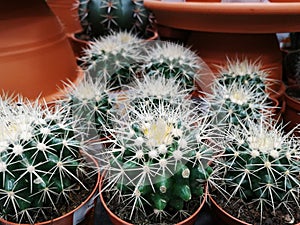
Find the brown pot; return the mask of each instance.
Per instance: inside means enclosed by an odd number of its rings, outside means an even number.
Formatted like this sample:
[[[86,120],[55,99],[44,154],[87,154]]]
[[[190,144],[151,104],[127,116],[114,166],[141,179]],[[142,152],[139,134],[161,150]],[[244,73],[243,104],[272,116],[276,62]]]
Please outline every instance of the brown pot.
[[[102,187],[102,183],[105,176],[103,175],[101,178],[99,187],[100,195],[100,200],[104,208],[107,213],[109,218],[113,225],[134,225],[130,223],[123,220],[114,214],[113,213],[108,207],[103,197]],[[206,201],[207,191],[207,189],[206,188],[205,195],[205,196],[198,209],[189,217],[183,221],[180,222],[174,225],[192,225],[196,222],[198,214],[203,207]]]
[[[33,100],[39,96],[44,97],[48,97],[57,91],[59,86],[62,86],[62,81],[70,80],[74,81],[78,75],[78,69],[73,52],[63,28],[57,18],[51,11],[45,1],[39,0],[28,0],[24,1],[20,1],[16,5],[14,1],[4,1],[0,10],[0,28],[1,32],[0,41],[0,70],[2,75],[0,77],[0,89],[10,93],[20,94]]]
[[[190,33],[186,43],[206,62],[213,72],[217,72],[216,65],[225,65],[228,58],[246,58],[253,61],[260,59],[262,62],[263,69],[271,69],[270,78],[278,80],[282,80],[282,57],[276,33],[296,31],[300,30],[300,2],[281,2],[255,3],[251,2],[243,3],[223,3],[220,1],[202,0],[194,1],[175,2],[156,0],[145,0],[144,5],[154,13],[158,24],[172,28],[186,30]],[[272,88],[276,91],[280,88],[276,82]],[[209,86],[212,81],[208,83],[204,83],[203,86]],[[210,80],[215,79],[212,76]]]
[[[56,16],[58,16],[64,27],[66,33],[71,33],[83,31],[81,26],[80,21],[78,14],[78,4],[76,4],[77,0],[47,0],[47,3]]]
[[[76,208],[60,217],[48,221],[36,223],[33,225],[74,225],[78,224],[82,221],[85,221],[89,219],[92,215],[92,211],[96,203],[95,199],[94,198],[95,194],[98,189],[98,186],[101,178],[100,173],[99,171],[97,174],[97,180],[95,186],[92,191],[90,195]],[[83,154],[86,156],[87,161],[91,161],[95,167],[96,168],[98,168],[98,163],[94,158],[94,157],[86,153]],[[31,225],[29,224],[22,224],[10,222],[0,218],[0,224],[3,225]]]
[[[300,102],[299,98],[298,100],[292,97],[287,93],[292,90],[297,93],[298,93],[299,96],[300,90],[300,85],[293,85],[291,86],[287,86],[286,90],[284,94],[285,99],[286,103],[286,109],[283,115],[283,120],[286,125],[285,129],[287,133],[288,132],[294,128],[299,124],[300,124]],[[299,130],[293,133],[296,134],[294,135],[300,136],[300,134]]]

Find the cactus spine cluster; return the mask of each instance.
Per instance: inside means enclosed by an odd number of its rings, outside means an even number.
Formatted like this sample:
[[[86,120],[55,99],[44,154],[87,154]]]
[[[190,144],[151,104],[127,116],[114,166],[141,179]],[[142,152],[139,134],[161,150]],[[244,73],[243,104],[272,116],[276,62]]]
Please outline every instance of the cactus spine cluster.
[[[98,38],[101,36],[109,34],[113,31],[126,31],[131,32],[141,37],[147,36],[147,30],[151,25],[152,22],[150,18],[152,14],[143,6],[143,0],[79,0],[78,5],[78,11],[81,22],[83,29],[87,34],[93,38]]]
[[[67,112],[64,109],[43,107],[35,103],[30,103],[27,99],[19,98],[19,101],[11,101],[1,100],[0,129],[0,205],[1,217],[17,223],[34,223],[37,218],[47,220],[51,219],[46,212],[50,210],[53,212],[53,216],[60,215],[56,206],[60,202],[67,204],[71,201],[68,195],[80,186],[87,190],[83,181],[87,176],[84,171],[87,165],[84,161],[80,151],[81,146],[77,140],[76,132],[73,126],[75,122],[69,121]]]
[[[163,42],[155,41],[154,43],[150,43],[150,45],[147,49],[145,60],[144,68],[146,72],[149,76],[163,76],[166,78],[175,78],[181,87],[188,89],[194,88],[196,83],[200,83],[200,74],[203,74],[204,65],[205,65],[197,54],[188,48],[176,43],[168,42]]]
[[[299,174],[300,168],[299,160],[300,144],[299,139],[289,134],[284,134],[280,125],[266,120],[255,121],[249,122],[247,126],[236,126],[226,134],[227,137],[224,142],[225,151],[221,158],[215,161],[218,167],[217,180],[217,189],[224,194],[227,193],[229,203],[233,199],[241,199],[245,202],[253,205],[252,207],[260,211],[261,217],[252,219],[258,219],[257,223],[262,223],[265,217],[265,210],[269,207],[275,216],[277,208],[285,208],[293,218],[299,210],[300,179]],[[252,223],[255,221],[246,221]]]
[[[104,149],[99,158],[103,160],[104,168],[107,172],[103,190],[113,192],[112,196],[117,199],[121,199],[125,204],[121,211],[128,212],[128,217],[122,219],[127,219],[132,222],[138,216],[142,214],[146,218],[161,224],[166,221],[168,217],[185,216],[186,204],[193,199],[199,199],[203,194],[203,189],[205,181],[211,172],[211,168],[206,164],[211,160],[214,153],[215,147],[214,143],[210,142],[210,137],[214,133],[206,116],[199,116],[197,110],[193,107],[187,107],[187,102],[184,108],[179,104],[167,104],[161,100],[154,103],[150,97],[148,101],[142,101],[127,109],[128,113],[126,119],[117,121],[113,124],[120,124],[111,130],[112,138],[110,148]]]
[[[90,43],[89,47],[85,50],[84,55],[82,59],[86,73],[90,76],[95,80],[99,79],[106,84],[108,88],[120,89],[122,85],[125,85],[133,81],[135,76],[139,71],[139,65],[142,60],[143,44],[141,39],[130,33],[126,32],[116,32],[109,35],[100,38]]]

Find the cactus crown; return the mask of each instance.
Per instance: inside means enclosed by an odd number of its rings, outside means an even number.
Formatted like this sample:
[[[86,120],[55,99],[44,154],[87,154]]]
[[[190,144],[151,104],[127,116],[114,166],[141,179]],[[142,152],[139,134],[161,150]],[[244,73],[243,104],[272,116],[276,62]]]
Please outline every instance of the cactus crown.
[[[163,76],[166,78],[176,78],[181,87],[189,89],[193,88],[195,85],[195,83],[199,83],[200,79],[199,77],[203,70],[204,64],[201,60],[199,56],[194,52],[188,48],[176,43],[168,42],[161,42],[155,41],[151,47],[151,45],[147,48],[148,50],[145,57],[146,61],[144,66],[145,70],[149,76]]]
[[[36,218],[48,220],[46,210],[51,210],[55,216],[60,215],[57,209],[57,204],[63,200],[64,204],[71,202],[69,195],[79,186],[86,188],[83,180],[87,179],[87,175],[83,172],[87,165],[84,161],[79,151],[80,145],[75,134],[76,132],[73,126],[74,122],[68,120],[67,112],[63,109],[54,108],[50,109],[45,106],[43,108],[36,103],[31,103],[25,99],[19,98],[18,102],[2,101],[10,104],[1,104],[0,149],[0,201],[1,217],[10,221],[14,221],[20,223],[34,223]]]
[[[64,92],[65,97],[57,101],[57,103],[65,107],[69,107],[72,116],[75,121],[79,121],[76,124],[76,128],[81,132],[83,137],[85,141],[87,140],[100,138],[106,135],[106,129],[103,127],[112,127],[111,117],[114,113],[115,109],[115,101],[113,97],[109,93],[109,89],[106,88],[105,84],[103,84],[99,78],[94,81],[88,76],[87,76],[77,84],[71,82],[67,83]]]
[[[86,33],[93,38],[97,38],[101,36],[106,35],[114,31],[126,31],[131,32],[141,37],[147,37],[148,28],[150,28],[152,23],[151,18],[151,13],[145,8],[143,4],[143,0],[79,0],[78,7],[78,12],[82,27],[85,32]]]
[[[124,121],[118,121],[119,126],[112,129],[112,134],[113,138],[111,146],[100,154],[104,167],[107,171],[104,190],[113,192],[113,196],[118,199],[122,199],[126,203],[121,210],[123,212],[129,212],[128,218],[124,218],[133,222],[136,217],[142,214],[146,218],[159,223],[166,222],[168,217],[184,216],[186,208],[186,204],[195,198],[199,198],[203,193],[203,183],[211,172],[211,168],[206,164],[212,157],[215,146],[208,141],[213,132],[207,119],[205,116],[199,116],[195,108],[182,107],[180,105],[152,102],[150,97],[148,102],[141,101],[137,107],[128,107],[128,118]]]
[[[143,47],[142,40],[138,38],[130,33],[126,32],[120,32],[116,33],[113,33],[99,39],[92,41],[89,46],[85,51],[85,53],[82,59],[86,67],[86,72],[94,79],[102,79],[102,82],[106,83],[109,87],[119,89],[123,85],[130,83],[138,72],[139,68],[142,58]]]
[[[299,173],[300,169],[299,158],[300,143],[298,138],[283,133],[281,125],[267,120],[261,120],[254,122],[248,122],[248,126],[239,125],[229,131],[226,135],[227,137],[224,143],[225,151],[221,158],[215,161],[218,167],[217,182],[216,186],[223,194],[228,193],[228,204],[232,198],[237,197],[248,203],[254,204],[261,213],[261,223],[264,217],[264,212],[268,207],[274,214],[279,207],[286,208],[288,212],[292,214],[298,212],[300,205],[299,198],[300,182]],[[298,209],[289,206],[294,203]]]

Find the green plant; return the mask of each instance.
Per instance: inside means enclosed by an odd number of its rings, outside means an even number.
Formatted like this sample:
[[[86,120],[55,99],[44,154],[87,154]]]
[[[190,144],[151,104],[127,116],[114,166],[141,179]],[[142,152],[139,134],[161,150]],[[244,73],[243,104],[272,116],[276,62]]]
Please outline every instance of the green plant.
[[[195,107],[183,107],[179,104],[168,104],[159,100],[153,103],[150,97],[148,101],[141,101],[132,107],[128,107],[126,119],[116,121],[117,126],[111,129],[112,138],[110,146],[99,153],[99,159],[102,160],[103,170],[106,170],[105,179],[102,189],[105,193],[112,193],[109,202],[120,205],[117,211],[124,219],[134,223],[140,220],[155,223],[174,222],[176,218],[183,218],[188,215],[187,206],[194,200],[199,207],[199,199],[203,194],[206,179],[212,171],[208,163],[217,151],[216,143],[210,142],[214,132],[206,116],[200,115]]]
[[[230,205],[237,201],[241,201],[248,205],[243,207],[243,211],[248,207],[260,211],[260,218],[254,218],[250,221],[245,222],[253,223],[268,224],[263,221],[267,218],[266,214],[267,210],[272,217],[276,216],[277,210],[284,209],[289,214],[291,219],[287,223],[293,223],[295,216],[299,211],[300,204],[299,200],[300,182],[299,172],[300,170],[299,156],[300,146],[299,138],[292,135],[292,131],[289,133],[284,133],[282,129],[282,124],[278,124],[271,120],[262,119],[258,121],[249,121],[247,126],[239,125],[228,131],[224,140],[224,144],[225,152],[215,161],[216,167],[213,172],[217,172],[210,177],[211,183],[215,189],[227,198],[226,205]],[[285,222],[276,222],[282,224]],[[241,216],[239,219],[244,220]]]
[[[147,45],[147,50],[145,58],[144,69],[149,76],[163,76],[168,79],[169,78],[175,78],[182,88],[195,89],[195,84],[200,82],[200,75],[204,75],[205,64],[197,54],[188,48],[182,45],[170,42],[162,42],[156,41]]]
[[[126,32],[116,32],[109,35],[104,36],[99,39],[92,41],[84,52],[84,56],[81,58],[83,62],[84,67],[87,74],[93,78],[94,80],[99,79],[106,84],[108,88],[120,89],[122,85],[130,83],[139,71],[139,64],[142,63],[143,58],[142,55],[144,49],[142,39],[141,39],[130,33]]]
[[[2,218],[18,223],[34,223],[41,220],[49,220],[60,215],[60,210],[57,206],[61,204],[67,205],[72,202],[70,195],[77,190],[84,189],[88,190],[85,181],[89,179],[89,175],[86,171],[88,164],[84,159],[80,151],[81,147],[77,137],[81,134],[76,132],[74,127],[75,121],[70,121],[65,108],[53,108],[43,107],[36,103],[31,103],[27,100],[20,97],[6,105],[1,104],[0,125],[0,214]],[[4,98],[3,102],[7,102]]]
[[[78,0],[78,12],[79,16],[84,32],[92,38],[98,38],[101,36],[106,35],[114,31],[127,31],[135,34],[141,37],[147,36],[147,30],[152,25],[151,13],[145,8],[143,4],[143,0]]]
[[[109,93],[109,89],[106,88],[105,84],[102,83],[100,79],[96,79],[94,82],[90,77],[86,77],[78,83],[69,82],[65,84],[63,98],[59,99],[56,103],[65,107],[69,107],[73,119],[78,122],[76,123],[76,127],[82,134],[83,140],[88,140],[100,138],[106,136],[106,128],[112,128],[111,116],[113,116],[115,109],[115,101],[113,96]]]

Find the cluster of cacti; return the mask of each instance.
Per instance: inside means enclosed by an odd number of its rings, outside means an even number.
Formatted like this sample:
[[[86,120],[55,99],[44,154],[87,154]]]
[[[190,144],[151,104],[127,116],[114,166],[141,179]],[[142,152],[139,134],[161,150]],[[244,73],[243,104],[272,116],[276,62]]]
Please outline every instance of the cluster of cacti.
[[[141,37],[147,37],[148,33],[148,29],[152,26],[152,14],[145,8],[143,4],[143,0],[79,0],[78,5],[78,12],[79,16],[84,32],[92,38],[98,38],[101,36],[109,34],[113,31],[126,31],[131,32]]]
[[[261,120],[254,122],[252,121],[247,124],[250,126],[236,126],[226,134],[227,137],[224,141],[225,152],[219,159],[215,160],[218,168],[218,173],[211,176],[212,181],[215,181],[214,186],[222,193],[228,196],[228,203],[232,200],[241,199],[245,202],[253,205],[252,207],[260,211],[261,216],[257,222],[262,223],[265,218],[265,211],[268,207],[272,211],[274,216],[276,216],[276,210],[280,208],[285,208],[292,218],[299,212],[300,179],[299,173],[300,169],[300,145],[299,138],[283,133],[281,125],[274,123],[274,121]],[[246,222],[252,223],[255,221],[247,221]]]
[[[212,93],[207,95],[209,105],[210,113],[219,125],[230,125],[245,124],[249,119],[254,120],[259,120],[262,116],[267,117],[271,116],[274,108],[274,104],[270,99],[266,91],[267,74],[263,71],[258,70],[260,67],[245,60],[241,62],[238,61],[234,62],[229,61],[227,67],[221,69],[220,76],[213,82],[212,89]]]
[[[181,87],[189,89],[194,88],[196,84],[200,82],[200,75],[205,75],[203,73],[204,65],[206,65],[196,53],[190,49],[182,45],[176,43],[168,42],[162,42],[156,41],[147,45],[147,50],[145,58],[144,69],[149,76],[163,76],[168,79],[169,78],[175,78]]]
[[[85,68],[86,73],[94,79],[100,79],[104,83],[110,88],[119,89],[123,85],[130,83],[139,72],[139,64],[142,63],[143,43],[141,39],[130,33],[126,32],[117,32],[106,36],[104,36],[99,39],[95,40],[89,44],[88,48],[84,50],[84,55],[81,59]]]
[[[211,172],[208,162],[216,152],[216,145],[210,140],[214,132],[207,117],[203,115],[199,115],[197,109],[193,107],[187,107],[187,102],[183,108],[180,104],[167,103],[157,99],[158,102],[152,102],[152,97],[148,101],[139,101],[132,107],[128,106],[126,119],[115,121],[119,126],[114,127],[111,131],[112,138],[110,147],[104,149],[100,152],[99,157],[106,172],[103,190],[113,192],[112,196],[120,201],[122,213],[128,214],[126,219],[133,222],[137,216],[143,215],[152,222],[161,223],[168,221],[169,217],[185,216],[186,204],[194,198],[199,203],[199,199],[202,195],[206,180]]]
[[[87,167],[80,151],[81,147],[77,137],[75,128],[73,126],[75,122],[68,120],[68,114],[64,108],[48,108],[35,103],[30,103],[29,100],[19,98],[12,101],[1,100],[0,129],[0,205],[1,217],[17,223],[33,223],[37,220],[48,220],[60,214],[57,204],[61,202],[68,204],[73,200],[69,198],[69,194],[80,187],[86,189],[84,180],[88,178],[84,171]],[[52,211],[52,215],[46,212]]]
[[[66,86],[64,92],[63,98],[59,99],[56,103],[65,107],[69,107],[71,114],[73,120],[78,121],[76,124],[76,127],[82,134],[83,139],[86,140],[97,139],[106,136],[106,129],[112,127],[111,116],[113,116],[115,108],[115,101],[114,96],[111,95],[105,85],[101,80],[97,79],[94,81],[89,77],[85,77],[80,82],[76,83],[69,82]]]

